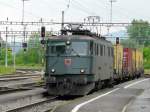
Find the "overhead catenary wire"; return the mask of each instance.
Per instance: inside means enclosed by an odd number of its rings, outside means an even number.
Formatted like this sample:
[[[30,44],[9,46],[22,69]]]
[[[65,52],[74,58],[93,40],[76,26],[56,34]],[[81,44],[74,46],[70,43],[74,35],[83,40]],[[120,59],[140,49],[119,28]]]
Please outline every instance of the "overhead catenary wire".
[[[0,5],[5,6],[10,8],[15,9],[16,12],[20,12],[20,9],[18,8],[13,5],[11,5],[7,3],[0,1]],[[29,15],[33,17],[40,18],[41,18],[41,17],[31,12],[25,10],[25,14],[26,13]]]
[[[80,1],[80,2],[77,0],[73,0],[74,4],[75,2],[77,6],[78,5],[79,8],[80,6],[80,9],[89,15],[97,15],[97,13],[93,11],[90,11],[92,10],[88,7],[87,6],[86,4]]]

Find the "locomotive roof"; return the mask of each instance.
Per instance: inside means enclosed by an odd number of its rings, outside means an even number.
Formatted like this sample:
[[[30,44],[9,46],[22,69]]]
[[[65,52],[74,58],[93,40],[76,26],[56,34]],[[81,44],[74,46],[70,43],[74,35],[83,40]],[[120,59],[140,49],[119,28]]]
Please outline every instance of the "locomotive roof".
[[[111,42],[109,41],[104,39],[104,37],[98,37],[94,36],[90,37],[92,36],[80,35],[60,35],[58,36],[52,36],[47,39],[52,40],[69,40],[67,39],[76,40],[94,40],[92,41],[96,40],[100,40],[102,41]]]

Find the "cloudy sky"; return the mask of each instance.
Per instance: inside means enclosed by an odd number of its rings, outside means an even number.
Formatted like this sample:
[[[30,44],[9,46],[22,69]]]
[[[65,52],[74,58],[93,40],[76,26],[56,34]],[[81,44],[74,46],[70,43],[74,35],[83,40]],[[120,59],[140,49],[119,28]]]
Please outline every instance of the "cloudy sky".
[[[44,20],[51,20],[60,21],[61,19],[61,11],[65,9],[65,21],[81,21],[86,17],[92,15],[97,15],[101,17],[104,22],[105,22],[109,21],[110,15],[110,0],[70,0],[70,6],[68,9],[67,6],[69,4],[69,0],[27,0],[29,1],[25,1],[25,20],[28,21],[36,21],[40,19],[40,18],[44,18]],[[150,0],[115,0],[117,1],[113,3],[113,21],[116,22],[128,22],[132,20],[134,18],[138,19],[142,19],[150,21],[150,13],[149,15],[150,6],[149,8]],[[6,20],[7,16],[10,20],[21,20],[22,16],[22,0],[0,0],[0,20]]]
[[[52,21],[50,20],[57,21],[61,22],[61,13],[64,9],[65,13],[65,21],[68,22],[82,22],[84,18],[88,17],[89,16],[100,16],[101,18],[101,22],[109,22],[110,20],[110,0],[25,0],[25,16],[24,20],[27,21],[39,21],[41,17],[45,21]],[[150,4],[150,0],[114,0],[113,7],[113,22],[131,22],[134,18],[137,19],[141,19],[146,20],[150,22],[150,16],[149,12],[150,8],[149,6]],[[8,17],[10,21],[22,21],[22,10],[23,4],[22,0],[0,0],[0,21],[4,21]],[[110,32],[114,32],[122,30],[125,30],[125,28],[118,28],[114,27],[110,29]],[[104,34],[108,34],[107,29],[108,28],[102,28],[101,34],[106,35]],[[9,30],[22,29],[23,31],[23,27],[18,27],[17,29],[16,25],[14,29],[14,27],[9,27]],[[50,25],[49,30],[53,29],[54,31],[57,28],[61,29],[59,27],[55,27],[51,26]],[[6,28],[2,26],[0,26],[0,30],[5,30]],[[27,30],[31,30],[31,27],[27,27]],[[5,41],[5,34],[3,37]]]

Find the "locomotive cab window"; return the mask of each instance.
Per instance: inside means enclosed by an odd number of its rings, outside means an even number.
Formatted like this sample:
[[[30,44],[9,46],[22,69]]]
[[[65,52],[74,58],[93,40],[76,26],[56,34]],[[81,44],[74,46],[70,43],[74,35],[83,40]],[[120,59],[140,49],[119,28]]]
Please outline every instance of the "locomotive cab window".
[[[78,55],[79,56],[87,55],[88,53],[88,42],[80,42],[76,41],[74,42],[72,41],[70,45],[69,43],[69,48],[66,44],[66,42],[61,42],[53,41],[55,42],[51,42],[48,47],[49,47],[51,55],[52,54],[57,54],[76,56]]]
[[[65,43],[63,42],[52,42],[50,48],[51,46],[51,53],[54,54],[64,54],[66,49]]]

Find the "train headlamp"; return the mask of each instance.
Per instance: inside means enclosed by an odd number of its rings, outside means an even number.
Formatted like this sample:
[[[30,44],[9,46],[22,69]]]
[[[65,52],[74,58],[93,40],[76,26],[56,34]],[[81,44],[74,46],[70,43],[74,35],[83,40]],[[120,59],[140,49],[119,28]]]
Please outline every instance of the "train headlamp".
[[[83,73],[86,71],[83,69],[81,69],[80,72]]]
[[[54,73],[55,71],[55,69],[51,69],[51,72]]]
[[[66,45],[71,45],[71,43],[68,39],[68,41],[66,41]]]

